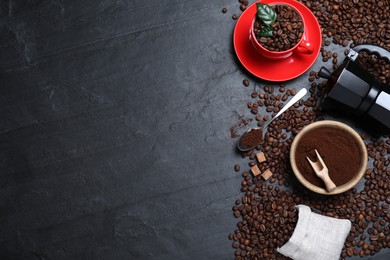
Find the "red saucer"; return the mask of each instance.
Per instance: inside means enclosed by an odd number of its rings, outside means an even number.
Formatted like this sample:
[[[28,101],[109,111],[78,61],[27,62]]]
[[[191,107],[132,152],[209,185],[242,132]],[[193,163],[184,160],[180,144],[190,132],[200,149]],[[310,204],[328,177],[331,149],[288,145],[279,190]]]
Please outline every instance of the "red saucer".
[[[317,20],[313,13],[304,5],[297,1],[291,0],[283,0],[287,2],[298,9],[306,19],[305,37],[314,47],[314,52],[311,54],[305,54],[293,53],[289,58],[278,60],[271,60],[260,55],[255,49],[249,38],[250,34],[249,31],[256,12],[256,3],[253,4],[244,11],[238,20],[234,31],[233,40],[235,51],[238,58],[242,64],[249,72],[258,77],[270,81],[275,81],[277,82],[291,80],[301,75],[311,67],[316,60],[320,51],[322,40],[321,30]],[[262,0],[261,3],[266,3],[275,2],[275,0]]]

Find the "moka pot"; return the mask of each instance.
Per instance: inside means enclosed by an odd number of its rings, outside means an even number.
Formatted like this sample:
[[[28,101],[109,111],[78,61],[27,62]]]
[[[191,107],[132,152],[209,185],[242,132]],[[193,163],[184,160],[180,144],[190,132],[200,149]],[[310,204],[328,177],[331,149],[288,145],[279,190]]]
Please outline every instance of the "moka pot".
[[[363,119],[363,122],[381,130],[385,130],[390,134],[390,86],[383,83],[377,79],[361,66],[356,61],[360,51],[365,51],[370,54],[375,54],[380,58],[386,59],[390,63],[390,52],[378,46],[366,44],[357,46],[350,50],[346,58],[340,66],[335,70],[332,73],[324,67],[319,70],[319,76],[328,80],[325,87],[321,104],[322,110],[337,110],[347,114],[353,115]]]

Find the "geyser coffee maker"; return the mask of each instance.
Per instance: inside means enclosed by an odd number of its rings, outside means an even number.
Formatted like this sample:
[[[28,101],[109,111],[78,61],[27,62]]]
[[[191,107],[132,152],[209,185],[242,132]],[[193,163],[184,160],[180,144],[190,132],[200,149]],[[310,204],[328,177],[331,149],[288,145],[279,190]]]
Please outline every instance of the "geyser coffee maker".
[[[345,114],[357,116],[365,125],[369,126],[373,129],[390,133],[390,86],[383,83],[377,79],[357,63],[356,60],[360,51],[365,51],[370,54],[375,54],[382,58],[386,59],[390,63],[390,52],[378,46],[366,44],[357,46],[350,50],[346,58],[340,66],[332,73],[324,67],[319,70],[319,76],[323,78],[328,79],[327,84],[324,90],[321,106],[324,110],[336,110]]]

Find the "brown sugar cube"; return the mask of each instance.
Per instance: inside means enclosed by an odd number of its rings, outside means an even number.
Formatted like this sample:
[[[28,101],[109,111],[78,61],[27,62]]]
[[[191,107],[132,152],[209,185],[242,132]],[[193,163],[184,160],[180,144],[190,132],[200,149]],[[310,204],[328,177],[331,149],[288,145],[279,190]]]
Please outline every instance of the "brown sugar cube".
[[[266,161],[265,154],[262,152],[258,153],[257,152],[256,156],[259,163],[263,163],[262,162]]]
[[[262,177],[266,180],[267,180],[273,175],[271,171],[268,169],[266,171],[262,173]]]
[[[255,166],[251,167],[251,170],[254,176],[256,176],[260,174],[261,173],[259,167],[257,165],[253,165]]]

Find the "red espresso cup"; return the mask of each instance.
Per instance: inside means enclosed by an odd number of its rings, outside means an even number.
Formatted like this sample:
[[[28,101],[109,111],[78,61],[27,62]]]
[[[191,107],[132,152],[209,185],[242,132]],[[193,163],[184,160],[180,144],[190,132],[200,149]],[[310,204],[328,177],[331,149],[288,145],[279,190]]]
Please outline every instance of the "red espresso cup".
[[[261,45],[257,40],[254,30],[254,25],[256,18],[256,14],[251,25],[250,32],[250,40],[257,51],[263,56],[270,59],[282,59],[287,58],[294,53],[305,54],[313,54],[314,48],[308,39],[308,33],[305,29],[305,18],[299,10],[293,6],[285,2],[274,2],[270,5],[284,5],[288,6],[293,9],[301,16],[304,30],[301,38],[297,44],[293,47],[287,50],[282,51],[278,52],[269,50]]]

